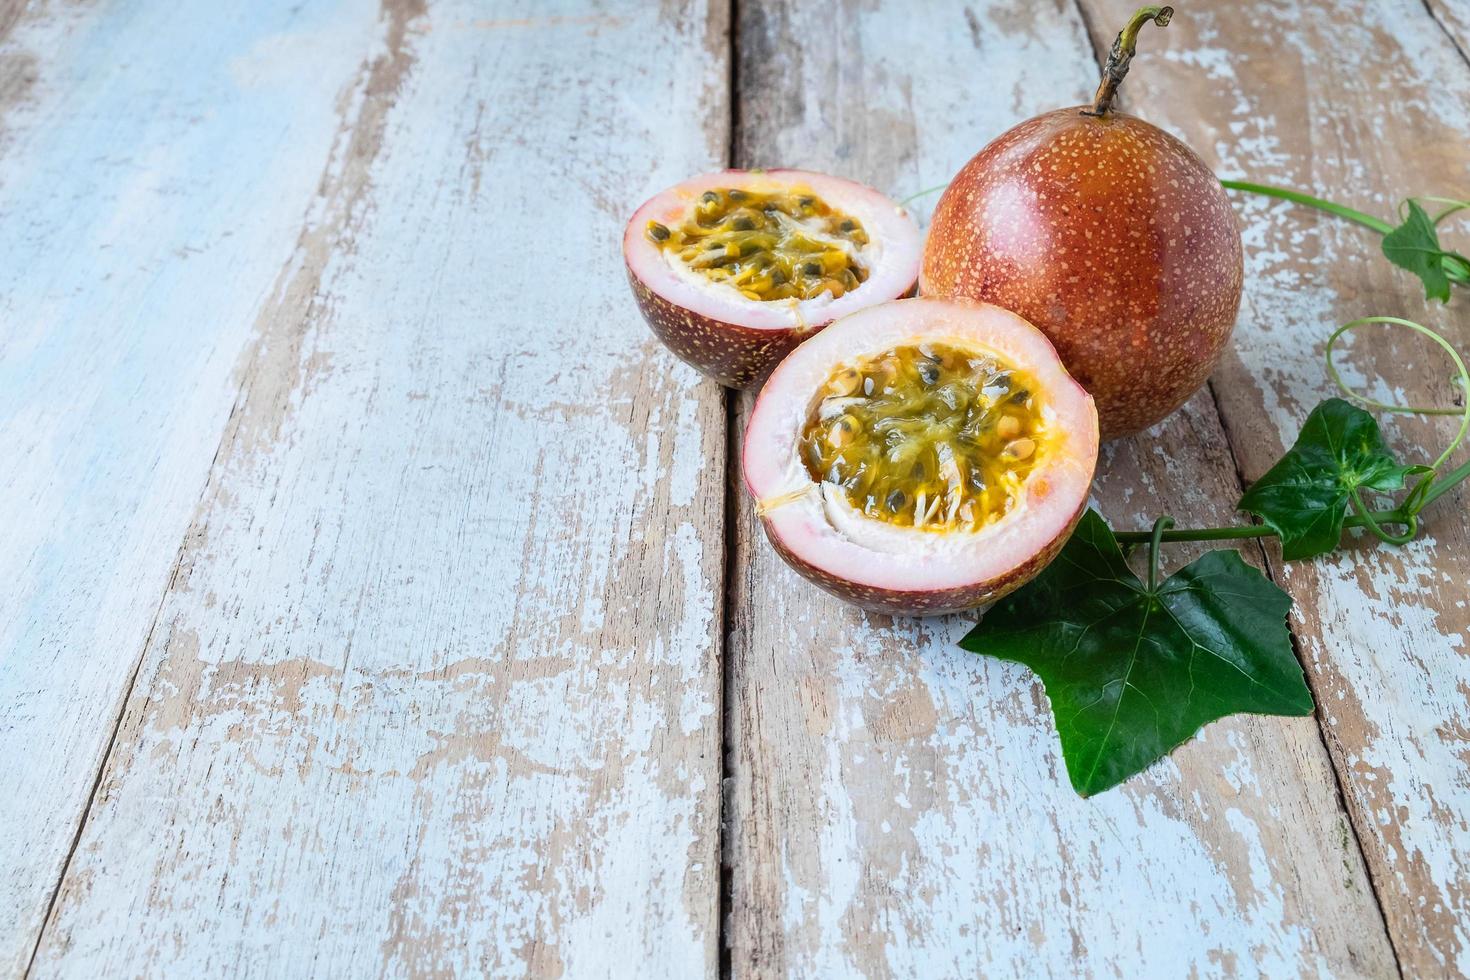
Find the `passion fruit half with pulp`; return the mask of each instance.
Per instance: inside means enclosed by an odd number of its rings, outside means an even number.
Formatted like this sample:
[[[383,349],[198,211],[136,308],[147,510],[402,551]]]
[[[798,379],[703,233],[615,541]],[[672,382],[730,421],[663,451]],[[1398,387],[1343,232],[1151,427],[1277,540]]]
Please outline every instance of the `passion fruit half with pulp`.
[[[1070,377],[1046,337],[1023,318],[993,305],[908,298],[850,314],[795,349],[771,375],[755,405],[743,446],[744,477],[772,546],[797,571],[838,597],[879,612],[928,615],[971,608],[993,601],[1030,580],[1057,554],[1085,508],[1098,453],[1098,421],[1092,398]]]
[[[921,253],[919,230],[910,214],[876,190],[845,179],[800,170],[728,171],[693,178],[656,195],[637,210],[626,228],[622,247],[633,292],[652,330],[677,356],[726,386],[742,388],[756,387],[793,346],[842,315],[914,292]]]

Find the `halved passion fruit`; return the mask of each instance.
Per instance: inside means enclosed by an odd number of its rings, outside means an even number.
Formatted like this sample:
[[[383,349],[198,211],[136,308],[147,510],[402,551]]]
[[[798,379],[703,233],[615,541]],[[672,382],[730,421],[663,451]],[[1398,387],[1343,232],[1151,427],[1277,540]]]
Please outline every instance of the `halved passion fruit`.
[[[919,231],[911,215],[879,192],[849,180],[798,170],[747,171],[731,170],[692,178],[653,197],[636,211],[625,230],[623,246],[630,282],[639,305],[655,334],[679,357],[726,386],[744,388],[756,386],[792,347],[840,316],[914,292],[921,254]]]
[[[874,611],[926,615],[972,608],[995,600],[1031,579],[1056,555],[1085,508],[1098,453],[1098,421],[1093,399],[1069,376],[1048,339],[1025,319],[991,304],[908,298],[851,314],[796,348],[769,377],[750,419],[743,450],[744,476],[772,545],[800,573],[839,597]]]

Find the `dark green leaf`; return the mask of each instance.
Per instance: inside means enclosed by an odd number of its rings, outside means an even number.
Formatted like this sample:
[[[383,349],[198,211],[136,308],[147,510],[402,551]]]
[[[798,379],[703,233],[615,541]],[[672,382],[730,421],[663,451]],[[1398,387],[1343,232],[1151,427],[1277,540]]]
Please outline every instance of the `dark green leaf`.
[[[1239,500],[1238,508],[1257,515],[1280,536],[1283,557],[1288,560],[1308,558],[1333,550],[1339,543],[1351,493],[1358,488],[1384,492],[1402,489],[1405,476],[1422,471],[1423,467],[1399,466],[1385,445],[1374,417],[1342,399],[1335,398],[1322,402],[1309,416],[1294,446]]]
[[[1403,223],[1385,235],[1382,241],[1383,254],[1393,263],[1412,272],[1423,281],[1427,299],[1437,299],[1447,302],[1450,297],[1450,282],[1443,266],[1447,255],[1454,259],[1454,253],[1449,253],[1441,248],[1434,222],[1423,208],[1413,199],[1406,201],[1408,213]]]
[[[1292,650],[1285,619],[1291,599],[1232,551],[1213,551],[1168,578],[1152,593],[1128,567],[1110,528],[1090,509],[1056,560],[1033,581],[992,608],[960,644],[967,650],[1027,665],[1041,677],[1049,697],[1072,786],[1083,797],[1104,791],[1146,768],[1210,722],[1235,712],[1305,716],[1314,705]]]

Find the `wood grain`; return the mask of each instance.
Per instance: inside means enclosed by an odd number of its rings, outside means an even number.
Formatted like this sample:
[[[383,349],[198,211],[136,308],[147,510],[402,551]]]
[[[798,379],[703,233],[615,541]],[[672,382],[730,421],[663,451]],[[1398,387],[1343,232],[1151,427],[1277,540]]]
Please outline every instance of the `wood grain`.
[[[973,618],[896,621],[855,613],[809,587],[774,558],[742,498],[731,591],[727,736],[731,959],[748,975],[984,976],[1223,974],[1389,976],[1395,972],[1390,946],[1313,720],[1232,718],[1126,786],[1085,802],[1069,790],[1041,687],[1022,669],[969,656],[955,647]],[[791,4],[741,5],[739,163],[828,168],[903,195],[941,182],[1002,129],[1036,112],[1083,101],[1096,83],[1096,68],[1082,20],[1068,4],[873,4],[818,10]],[[1165,426],[1107,449],[1096,498],[1106,515],[1121,526],[1143,527],[1162,509],[1185,521],[1225,521],[1240,487],[1212,400],[1205,393]]]
[[[723,397],[657,348],[625,293],[617,244],[623,215],[659,186],[721,162],[727,145],[725,8],[719,3],[654,9],[632,2],[550,12],[537,3],[419,5],[407,0],[372,10],[318,4],[305,15],[329,35],[357,23],[331,59],[350,58],[318,156],[311,208],[291,216],[296,248],[247,285],[260,300],[240,391],[34,965],[36,976],[702,975],[717,964],[720,618],[725,447]],[[286,27],[254,48],[290,53],[293,79],[322,38]]]
[[[0,785],[0,975],[17,975],[29,960],[143,649],[240,387],[235,368],[277,272],[289,260],[333,140],[338,96],[376,32],[376,11],[326,5],[298,10],[282,3],[244,16],[209,5],[122,5],[0,4],[0,512]],[[305,76],[296,67],[304,50],[320,50]]]
[[[1424,536],[1405,549],[1362,545],[1317,562],[1272,566],[1298,603],[1293,623],[1317,698],[1324,728],[1405,972],[1411,976],[1470,974],[1470,772],[1470,600],[1470,495],[1461,489],[1426,511]],[[1386,217],[1410,193],[1465,197],[1470,187],[1470,66],[1419,1],[1263,5],[1248,20],[1194,4],[1148,44],[1158,55],[1127,80],[1128,103],[1189,141],[1226,175],[1303,188]],[[1404,315],[1438,327],[1463,350],[1470,348],[1463,294],[1447,308],[1426,305],[1416,279],[1386,263],[1371,232],[1299,208],[1246,199],[1238,201],[1247,230],[1247,287],[1234,356],[1221,365],[1213,386],[1245,478],[1256,479],[1293,439],[1310,407],[1335,391],[1320,360],[1326,335],[1338,324],[1366,314]],[[1443,355],[1403,333],[1365,332],[1352,341],[1347,359],[1348,378],[1374,397],[1402,404],[1452,404],[1455,393]],[[1385,418],[1389,439],[1408,461],[1429,462],[1451,438],[1452,422]],[[1095,25],[1121,24],[1130,3],[1088,3]]]
[[[1426,0],[1426,5],[1432,15],[1450,38],[1463,59],[1470,65],[1470,4],[1463,0]]]

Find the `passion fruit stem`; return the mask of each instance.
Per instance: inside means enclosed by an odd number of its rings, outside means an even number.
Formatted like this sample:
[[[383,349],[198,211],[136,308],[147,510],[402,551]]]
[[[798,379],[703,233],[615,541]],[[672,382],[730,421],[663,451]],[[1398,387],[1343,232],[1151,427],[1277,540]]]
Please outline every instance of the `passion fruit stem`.
[[[1158,579],[1160,544],[1163,534],[1175,523],[1172,517],[1164,515],[1156,519],[1151,534],[1148,562],[1147,590],[1151,594],[1156,592]]]
[[[1136,52],[1137,36],[1143,24],[1151,20],[1160,27],[1166,27],[1173,14],[1172,6],[1150,6],[1140,7],[1116,37],[1102,73],[1102,78],[1095,94],[1091,108],[1082,110],[1082,114],[1098,117],[1106,115],[1111,109],[1118,88],[1128,72],[1132,58]]]

